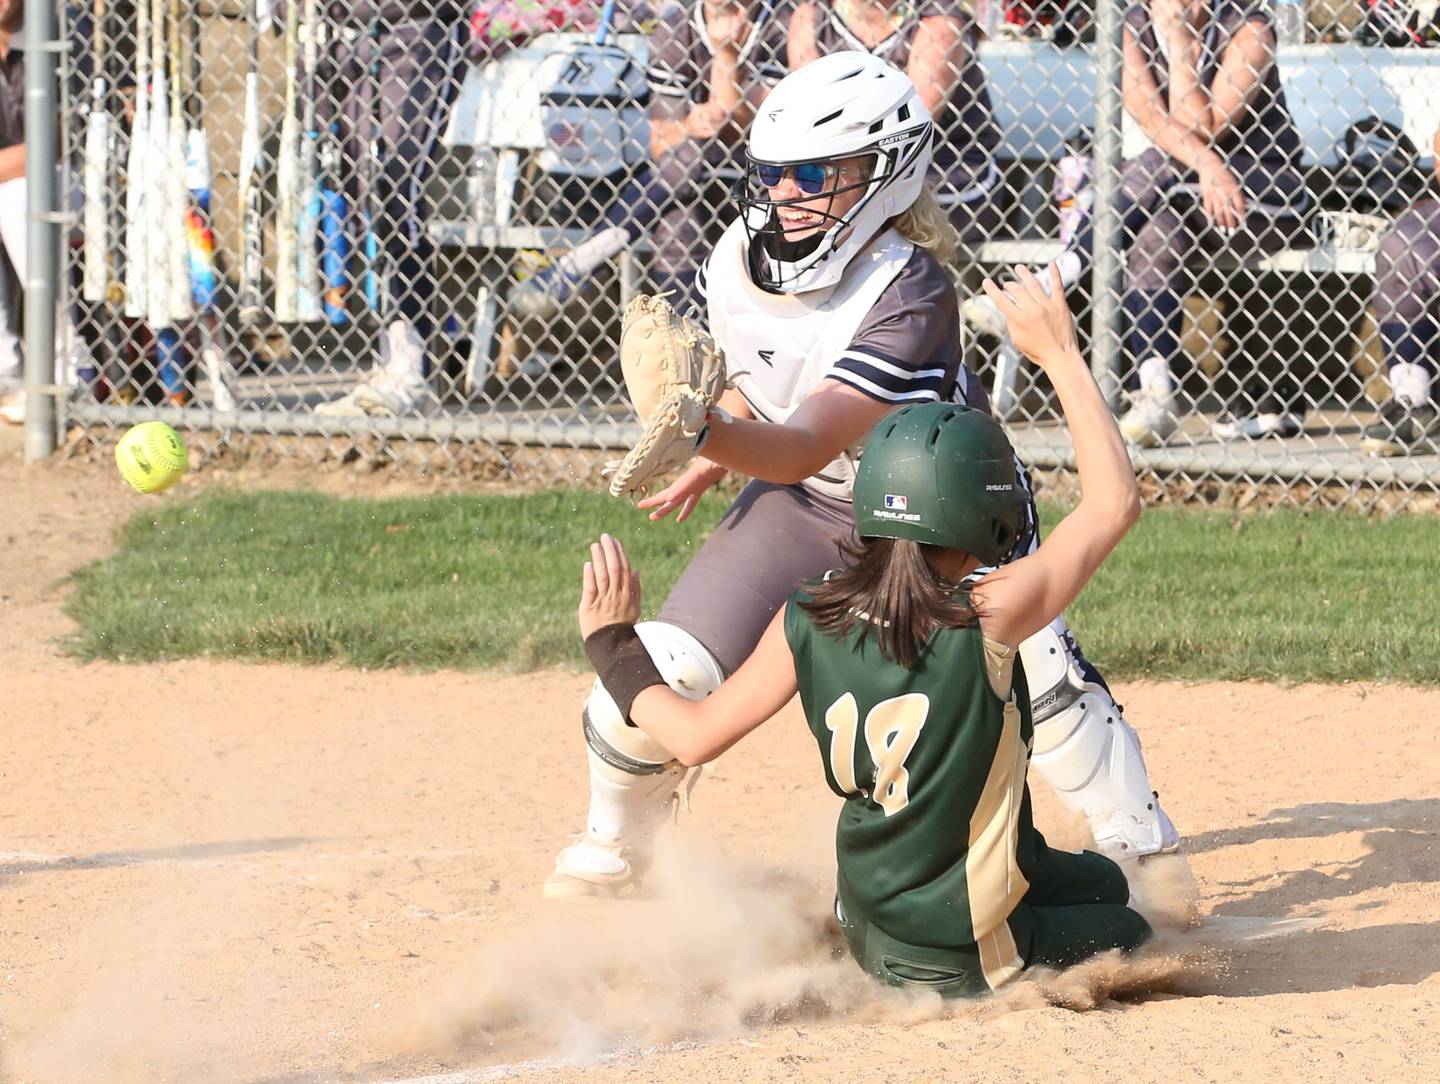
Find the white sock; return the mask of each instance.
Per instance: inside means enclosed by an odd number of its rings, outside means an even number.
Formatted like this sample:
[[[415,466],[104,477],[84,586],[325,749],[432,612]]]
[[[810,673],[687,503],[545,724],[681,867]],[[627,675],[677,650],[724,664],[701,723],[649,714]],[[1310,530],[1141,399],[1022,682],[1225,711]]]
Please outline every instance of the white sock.
[[[576,277],[588,276],[624,249],[629,242],[628,232],[622,227],[612,226],[590,237],[560,258],[558,264],[569,274]]]
[[[385,344],[383,372],[391,377],[404,377],[422,372],[424,363],[424,344],[412,324],[403,319],[392,322],[383,332]]]
[[[1398,399],[1404,399],[1412,406],[1418,406],[1430,402],[1432,377],[1424,365],[1411,362],[1396,362],[1389,369],[1389,380],[1393,395]]]
[[[1173,393],[1174,383],[1168,360],[1157,355],[1144,360],[1139,367],[1140,384],[1142,391],[1169,396]]]
[[[1055,261],[1060,272],[1062,284],[1067,291],[1078,282],[1081,274],[1082,264],[1080,254],[1073,251],[1065,251],[1060,254]]]

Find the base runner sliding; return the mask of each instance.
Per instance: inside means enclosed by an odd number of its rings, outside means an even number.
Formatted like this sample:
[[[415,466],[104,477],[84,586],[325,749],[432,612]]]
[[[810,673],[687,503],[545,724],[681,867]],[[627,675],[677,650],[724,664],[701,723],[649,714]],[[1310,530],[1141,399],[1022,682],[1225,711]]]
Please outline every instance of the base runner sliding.
[[[984,389],[962,363],[956,295],[944,264],[953,255],[954,233],[926,180],[935,128],[908,77],[868,53],[844,52],[822,58],[780,81],[758,112],[749,136],[747,178],[737,190],[741,216],[727,228],[703,270],[709,325],[731,383],[698,426],[679,425],[652,463],[690,462],[674,482],[638,503],[653,519],[688,516],[701,496],[730,470],[750,476],[748,483],[675,585],[655,620],[638,625],[637,633],[669,686],[696,700],[715,691],[747,658],[795,587],[845,563],[842,549],[856,537],[852,490],[862,441],[881,419],[907,404],[962,403],[988,412]],[[1056,606],[1050,623],[1029,630],[1018,650],[1034,710],[1034,765],[1068,807],[1086,816],[1099,849],[1114,857],[1137,859],[1176,852],[1180,838],[1153,795],[1137,736],[1067,630]],[[597,680],[583,708],[592,788],[586,831],[560,852],[545,895],[614,894],[633,888],[644,872],[657,831],[688,772],[665,745],[626,723],[604,681]],[[1011,476],[1025,500],[1013,534],[995,556],[1023,557],[1039,539],[1026,473],[1016,465]],[[669,344],[659,334],[623,336],[622,355],[660,343],[667,358],[698,340],[691,328]],[[632,454],[611,492],[642,490],[650,475],[627,474]],[[638,394],[631,384],[632,401],[657,402],[653,388]],[[689,418],[693,411],[671,409],[655,416]],[[641,443],[653,454],[657,436],[652,430]],[[645,369],[624,356],[627,373]]]
[[[852,490],[859,542],[848,548],[849,564],[792,592],[739,669],[705,700],[694,701],[669,689],[633,625],[640,613],[639,582],[618,542],[607,535],[594,545],[584,571],[579,620],[588,655],[614,701],[616,718],[689,766],[710,761],[780,710],[798,692],[831,788],[845,799],[835,833],[838,871],[835,911],[852,955],[868,973],[892,985],[925,987],[948,997],[978,996],[998,988],[1031,965],[1066,968],[1107,949],[1134,950],[1151,935],[1146,919],[1126,905],[1129,887],[1118,864],[1096,853],[1052,850],[1032,823],[1026,773],[1034,733],[1025,671],[1017,646],[1059,616],[1138,517],[1141,505],[1123,439],[1080,354],[1057,270],[1051,265],[1051,294],[1025,269],[1003,292],[988,282],[1018,345],[1050,375],[1074,438],[1083,497],[1034,553],[994,569],[1024,524],[1028,500],[1015,478],[1013,450],[996,420],[972,407],[941,402],[908,406],[883,418],[871,435]]]

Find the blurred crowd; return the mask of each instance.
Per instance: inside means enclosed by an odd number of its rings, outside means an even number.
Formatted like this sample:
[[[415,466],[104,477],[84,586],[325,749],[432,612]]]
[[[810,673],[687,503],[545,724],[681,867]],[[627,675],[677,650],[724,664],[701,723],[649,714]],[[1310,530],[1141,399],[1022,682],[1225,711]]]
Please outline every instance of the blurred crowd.
[[[696,302],[696,276],[710,245],[733,212],[732,191],[744,178],[744,132],[770,87],[786,73],[842,48],[878,55],[908,73],[944,135],[934,154],[940,200],[960,240],[957,272],[974,263],[984,243],[1010,236],[1015,188],[1007,183],[992,94],[978,50],[983,41],[1043,39],[1058,47],[1082,45],[1093,36],[1093,5],[1082,0],[660,0],[602,5],[574,0],[370,0],[320,7],[327,30],[308,76],[323,132],[333,133],[346,165],[348,252],[383,266],[363,291],[381,323],[373,359],[352,388],[316,409],[333,416],[413,413],[434,401],[435,281],[426,189],[440,152],[439,137],[468,69],[521,62],[528,46],[555,32],[632,44],[643,34],[646,145],[615,182],[586,238],[516,275],[500,304],[510,319],[553,324],[597,282],[597,271],[644,238],[649,252],[647,287]],[[1432,390],[1440,333],[1435,319],[1440,269],[1440,185],[1419,164],[1433,149],[1416,147],[1397,127],[1373,119],[1336,134],[1342,169],[1319,171],[1306,164],[1277,60],[1286,46],[1341,41],[1424,48],[1438,41],[1436,5],[1419,0],[1139,0],[1124,12],[1123,103],[1150,146],[1124,163],[1126,398],[1121,430],[1138,445],[1162,444],[1180,429],[1187,413],[1181,395],[1189,359],[1180,344],[1184,302],[1222,249],[1238,263],[1315,242],[1317,217],[1324,209],[1346,211],[1376,261],[1370,300],[1391,392],[1362,438],[1368,452],[1391,455],[1432,454],[1440,441]],[[14,221],[24,200],[20,0],[0,0],[0,415],[23,420],[16,270],[25,267],[23,232]],[[1255,378],[1236,378],[1212,430],[1224,439],[1301,433],[1308,402],[1300,379],[1266,362],[1259,334],[1234,348]],[[1077,130],[1053,166],[1053,199],[1062,277],[1083,297],[1091,252],[1089,135]],[[119,395],[87,357],[87,335],[73,335],[74,313],[61,313],[62,379]],[[192,332],[180,329],[167,370],[166,397],[174,406],[188,403],[196,386],[183,355]],[[120,38],[113,80],[124,101],[134,101],[133,39]],[[289,13],[285,1],[245,5],[242,14],[278,35]],[[983,336],[1003,331],[982,295],[961,306],[967,320]],[[78,45],[88,39],[87,11],[75,8],[67,24]],[[88,86],[90,72],[80,63],[76,87]]]

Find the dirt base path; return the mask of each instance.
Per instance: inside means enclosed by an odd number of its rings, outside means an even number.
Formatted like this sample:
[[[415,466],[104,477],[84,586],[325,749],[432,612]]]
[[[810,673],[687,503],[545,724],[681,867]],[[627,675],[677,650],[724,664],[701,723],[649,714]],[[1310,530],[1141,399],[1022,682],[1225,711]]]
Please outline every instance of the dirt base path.
[[[1121,690],[1168,808],[1185,833],[1206,921],[1197,933],[1169,935],[1146,960],[1022,984],[993,1003],[956,1009],[875,991],[834,950],[824,922],[835,801],[824,788],[811,741],[793,709],[708,772],[657,867],[652,898],[617,904],[544,905],[538,895],[558,844],[583,824],[585,794],[577,709],[588,679],[562,671],[520,676],[378,673],[191,661],[143,668],[67,661],[53,643],[66,629],[56,579],[109,548],[114,528],[141,504],[99,467],[20,467],[18,436],[0,430],[0,646],[7,657],[0,720],[0,1080],[29,1081],[596,1080],[1133,1080],[1440,1079],[1440,694],[1404,688],[1138,684]],[[1063,842],[1076,831],[1037,784],[1038,817]],[[329,477],[327,489],[374,491],[379,483]]]

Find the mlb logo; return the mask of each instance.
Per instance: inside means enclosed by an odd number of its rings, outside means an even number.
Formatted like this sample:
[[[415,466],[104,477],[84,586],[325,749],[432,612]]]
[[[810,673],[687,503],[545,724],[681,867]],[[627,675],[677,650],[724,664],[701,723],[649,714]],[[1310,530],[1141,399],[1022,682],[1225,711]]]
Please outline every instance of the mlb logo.
[[[908,499],[905,495],[886,494],[884,497],[884,507],[889,510],[900,511],[904,511],[908,509]]]

